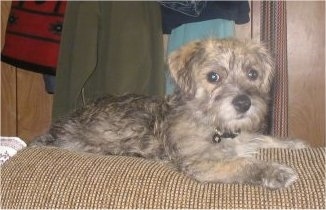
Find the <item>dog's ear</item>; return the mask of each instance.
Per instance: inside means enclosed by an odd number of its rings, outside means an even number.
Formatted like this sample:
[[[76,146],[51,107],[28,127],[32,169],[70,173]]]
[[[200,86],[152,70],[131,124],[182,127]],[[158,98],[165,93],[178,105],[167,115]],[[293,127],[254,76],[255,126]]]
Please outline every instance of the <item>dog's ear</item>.
[[[266,73],[263,84],[261,88],[266,92],[269,92],[275,75],[275,69],[273,55],[272,57],[271,53],[266,46],[267,45],[263,43],[259,43],[257,48],[258,48],[257,50],[259,61],[264,69],[265,75]]]
[[[194,62],[192,62],[194,58],[200,49],[200,43],[199,41],[195,41],[185,45],[179,49],[171,53],[169,57],[168,58],[168,64],[171,76],[172,76],[176,83],[186,96],[192,98],[195,96],[196,90],[196,84],[193,77],[193,66],[192,66]]]

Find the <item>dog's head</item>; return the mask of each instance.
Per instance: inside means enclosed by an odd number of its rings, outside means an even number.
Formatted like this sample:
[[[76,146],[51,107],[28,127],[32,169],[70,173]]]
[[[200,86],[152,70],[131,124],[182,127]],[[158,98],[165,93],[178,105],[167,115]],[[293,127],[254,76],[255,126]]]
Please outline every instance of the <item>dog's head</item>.
[[[267,112],[269,95],[270,88],[273,76],[273,67],[271,58],[266,49],[259,44],[247,41],[247,43],[232,39],[208,39],[200,41],[196,41],[188,44],[174,52],[169,56],[168,63],[170,72],[181,92],[185,96],[187,103],[195,109],[197,114],[201,118],[212,123],[218,128],[223,131],[232,131],[234,132],[238,130],[257,131],[261,128]]]

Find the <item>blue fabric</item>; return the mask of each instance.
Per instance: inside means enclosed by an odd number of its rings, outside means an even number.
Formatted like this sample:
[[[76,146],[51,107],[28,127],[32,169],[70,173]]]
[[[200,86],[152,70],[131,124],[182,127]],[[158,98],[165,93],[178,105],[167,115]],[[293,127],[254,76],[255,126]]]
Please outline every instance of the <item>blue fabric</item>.
[[[56,81],[56,76],[47,74],[43,74],[43,78],[46,92],[49,94],[54,94],[55,92],[56,83],[55,79]]]
[[[234,36],[235,32],[235,22],[230,20],[216,19],[212,19],[214,20],[210,20],[199,22],[184,24],[172,30],[169,39],[167,49],[167,53],[169,54],[183,45],[191,41],[200,39],[211,38],[209,37],[225,38]],[[166,73],[166,95],[172,94],[175,88],[174,82],[168,73]]]

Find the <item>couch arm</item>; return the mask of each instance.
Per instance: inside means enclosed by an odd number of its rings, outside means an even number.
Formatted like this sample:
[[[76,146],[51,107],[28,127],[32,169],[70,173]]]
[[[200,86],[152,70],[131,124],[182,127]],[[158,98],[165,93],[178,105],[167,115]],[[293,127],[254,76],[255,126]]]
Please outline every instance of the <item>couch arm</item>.
[[[260,151],[258,158],[266,160],[273,160],[290,165],[299,172],[299,180],[288,188],[274,191],[258,186],[254,186],[239,184],[201,184],[172,169],[161,163],[134,157],[112,156],[103,156],[72,152],[58,148],[38,147],[40,148],[26,148],[5,163],[1,168],[1,208],[102,208],[249,208],[325,208],[325,148],[313,148],[297,150],[279,149],[265,149]]]

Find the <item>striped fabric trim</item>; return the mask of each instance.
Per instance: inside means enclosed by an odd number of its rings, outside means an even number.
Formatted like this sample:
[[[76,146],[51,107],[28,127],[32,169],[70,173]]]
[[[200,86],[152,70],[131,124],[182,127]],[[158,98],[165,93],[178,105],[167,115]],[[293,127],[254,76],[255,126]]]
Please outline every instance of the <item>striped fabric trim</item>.
[[[25,148],[1,167],[1,208],[11,209],[16,208],[22,209],[29,208],[58,208],[62,209],[73,208],[85,208],[89,209],[100,208],[110,209],[115,208],[202,208],[235,208],[258,209],[275,208],[309,209],[318,208],[325,209],[325,148],[314,148],[297,150],[281,149],[265,149],[260,151],[256,158],[269,161],[275,161],[286,164],[294,168],[299,173],[299,180],[288,188],[279,190],[269,190],[264,187],[239,184],[201,184],[161,163],[139,158],[118,156],[104,156],[76,153],[57,148],[38,148]]]
[[[267,45],[271,52],[274,58],[275,62],[275,67],[276,71],[273,88],[272,116],[270,128],[270,131],[272,135],[280,137],[288,137],[288,86],[287,53],[287,29],[286,6],[286,1],[260,1],[261,7],[261,38],[260,36],[261,41]]]

